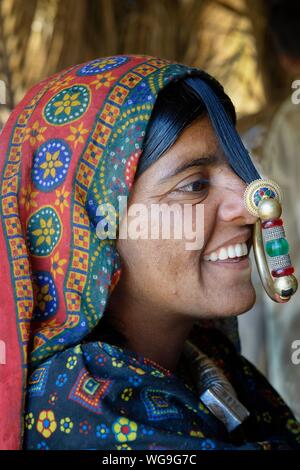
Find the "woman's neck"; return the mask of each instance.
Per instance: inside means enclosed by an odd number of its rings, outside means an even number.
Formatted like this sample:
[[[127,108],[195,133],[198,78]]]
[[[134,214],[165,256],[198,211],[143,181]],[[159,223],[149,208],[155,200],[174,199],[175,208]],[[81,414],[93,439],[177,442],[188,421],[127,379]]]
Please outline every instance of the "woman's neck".
[[[191,318],[181,316],[180,318],[174,314],[159,311],[153,306],[144,307],[140,302],[130,301],[128,299],[124,302],[113,302],[110,304],[109,313],[112,317],[113,324],[122,334],[126,336],[127,342],[126,346],[127,348],[152,360],[158,364],[171,371],[175,371],[186,340],[193,326],[194,320]],[[120,307],[118,309],[114,308],[116,304]]]

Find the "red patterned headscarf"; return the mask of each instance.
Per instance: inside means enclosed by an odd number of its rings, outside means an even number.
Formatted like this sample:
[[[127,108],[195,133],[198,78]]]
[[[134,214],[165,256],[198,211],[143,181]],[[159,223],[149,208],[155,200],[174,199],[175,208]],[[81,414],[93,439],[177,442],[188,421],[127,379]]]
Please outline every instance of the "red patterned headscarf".
[[[103,314],[109,293],[117,281],[120,274],[118,259],[113,240],[101,240],[96,236],[97,208],[100,203],[109,203],[117,207],[119,195],[127,196],[132,185],[146,127],[158,93],[170,81],[192,74],[198,74],[199,70],[147,56],[115,56],[73,66],[43,81],[32,88],[11,114],[0,136],[1,214],[0,244],[1,254],[0,272],[1,288],[0,317],[0,341],[6,348],[6,364],[0,364],[0,448],[12,449],[20,446],[21,421],[26,385],[26,371],[29,363],[35,364],[72,345],[77,344],[96,326]]]

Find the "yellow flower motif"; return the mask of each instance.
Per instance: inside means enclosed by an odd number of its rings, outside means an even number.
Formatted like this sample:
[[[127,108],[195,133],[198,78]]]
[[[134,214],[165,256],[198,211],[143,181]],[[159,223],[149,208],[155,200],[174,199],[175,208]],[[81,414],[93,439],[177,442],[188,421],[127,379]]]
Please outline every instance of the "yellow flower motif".
[[[119,360],[118,360],[115,358],[113,358],[112,361],[112,365],[115,367],[119,368],[123,367],[124,363],[123,361]]]
[[[74,354],[74,356],[69,357],[66,364],[66,367],[71,370],[76,366],[77,362],[77,358]]]
[[[132,448],[127,444],[120,444],[122,445],[118,445],[116,446],[117,450],[132,450]]]
[[[59,207],[62,213],[63,213],[65,207],[68,208],[69,206],[67,199],[70,194],[70,192],[69,191],[65,191],[65,187],[63,186],[61,190],[60,189],[56,190],[56,194],[57,198],[55,201],[55,205]]]
[[[60,420],[60,428],[61,432],[68,434],[71,432],[74,425],[70,418],[68,417],[67,417]]]
[[[152,375],[156,377],[162,378],[166,375],[164,373],[158,370],[153,370],[155,371],[151,371],[151,375]]]
[[[137,429],[138,427],[136,422],[132,421],[125,417],[121,417],[115,421],[112,427],[112,429],[114,433],[117,440],[118,441],[123,443],[126,442],[133,441],[136,439],[137,433]]]
[[[112,77],[112,72],[106,72],[108,73],[100,74],[96,75],[96,81],[95,79],[92,83],[91,81],[91,85],[95,85],[96,90],[101,87],[104,86],[104,87],[108,87],[110,86],[110,82],[114,81],[117,78],[113,76]]]
[[[287,426],[286,426],[288,430],[295,434],[298,434],[300,431],[300,423],[295,420],[296,419],[290,418],[287,422]]]
[[[25,419],[25,427],[30,430],[30,428],[31,430],[33,426],[35,419],[34,421],[33,413],[29,412],[31,413],[26,414]]]
[[[27,188],[22,188],[21,191],[21,198],[20,203],[21,205],[25,205],[26,210],[28,210],[32,207],[37,207],[37,203],[35,200],[36,197],[38,193],[37,191],[33,191],[33,188],[31,184],[29,184]]]
[[[40,289],[37,295],[37,304],[40,310],[43,312],[45,311],[46,303],[47,302],[49,302],[54,299],[53,298],[49,293],[49,284],[46,284]]]
[[[66,264],[67,260],[65,259],[61,259],[59,255],[59,252],[56,252],[52,258],[51,256],[51,272],[53,275],[54,279],[56,279],[56,274],[63,275],[64,273],[62,266]]]
[[[57,108],[55,112],[55,116],[60,114],[63,112],[68,115],[70,115],[72,107],[74,107],[80,105],[80,101],[76,100],[80,94],[80,92],[78,92],[73,94],[67,93],[65,94],[62,100],[58,101],[53,104]]]
[[[44,410],[40,412],[36,427],[38,432],[42,434],[44,438],[49,438],[55,431],[57,427],[57,422],[56,424],[55,416],[52,410]]]
[[[80,343],[78,346],[77,344],[74,348],[74,353],[80,355],[82,354],[82,351]]]
[[[37,119],[32,126],[32,127],[26,129],[25,132],[24,137],[24,141],[29,140],[30,144],[34,146],[37,142],[39,143],[44,141],[45,139],[43,135],[46,129],[46,127],[40,127],[39,121]]]
[[[131,365],[127,366],[132,370],[139,375],[144,375],[147,373],[144,370],[138,367],[136,367]]]
[[[201,402],[198,403],[198,408],[206,414],[209,414],[209,412],[205,405]]]
[[[106,65],[105,66],[109,65],[113,65],[117,62],[116,61],[115,59],[107,59],[103,64],[103,60],[101,59],[99,60],[95,60],[94,63],[90,64],[90,69],[97,68],[100,66]]]
[[[103,59],[92,61],[94,62],[90,64],[90,69],[96,68],[101,65],[105,65],[105,66],[109,64],[114,64],[115,62],[115,60],[111,58],[107,58],[103,64]]]
[[[203,438],[204,436],[204,435],[201,431],[191,430],[190,432],[190,436],[192,437],[196,437]]]
[[[87,129],[83,129],[83,123],[81,122],[79,126],[77,128],[71,125],[70,128],[70,130],[72,134],[68,136],[66,140],[73,142],[74,142],[74,148],[76,148],[78,143],[83,143],[85,138],[81,137],[90,131]]]
[[[60,149],[53,154],[49,153],[51,152],[46,152],[46,161],[40,165],[41,168],[45,170],[43,175],[43,179],[47,178],[47,177],[50,173],[51,177],[55,178],[56,174],[56,168],[63,166],[62,162],[58,160],[58,158],[60,154]]]
[[[125,401],[129,401],[132,397],[133,393],[133,389],[131,388],[125,388],[122,393],[121,396],[121,398]]]
[[[38,237],[36,244],[36,246],[42,245],[41,244],[45,241],[50,247],[51,241],[51,237],[55,232],[54,228],[52,228],[52,218],[51,216],[47,222],[42,218],[39,219],[40,224],[40,228],[37,229],[32,232],[32,234]]]

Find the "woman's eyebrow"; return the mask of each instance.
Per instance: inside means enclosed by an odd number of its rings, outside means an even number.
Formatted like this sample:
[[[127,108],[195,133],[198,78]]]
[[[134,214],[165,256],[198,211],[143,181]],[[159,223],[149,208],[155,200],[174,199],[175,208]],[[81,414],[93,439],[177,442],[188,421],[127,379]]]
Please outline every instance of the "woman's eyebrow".
[[[208,155],[196,158],[187,162],[185,162],[178,166],[173,172],[168,175],[163,177],[159,182],[163,182],[177,175],[190,168],[195,167],[199,167],[210,166],[220,162],[221,158],[218,156],[214,154],[210,155]]]

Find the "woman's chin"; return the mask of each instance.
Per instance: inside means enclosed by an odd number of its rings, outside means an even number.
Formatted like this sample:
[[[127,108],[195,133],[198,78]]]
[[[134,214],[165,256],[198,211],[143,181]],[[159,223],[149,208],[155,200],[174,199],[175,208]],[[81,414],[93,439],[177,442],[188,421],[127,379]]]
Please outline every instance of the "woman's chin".
[[[206,310],[211,313],[209,314],[210,318],[216,317],[217,318],[224,318],[233,316],[237,316],[244,313],[248,311],[252,308],[255,303],[256,299],[256,293],[251,281],[240,288],[234,288],[229,295],[227,291],[223,293],[214,291],[216,292],[212,296],[212,303],[211,307]]]
[[[237,316],[244,313],[248,311],[252,308],[255,303],[256,299],[256,292],[251,282],[247,288],[248,289],[243,289],[238,295],[238,292],[230,302],[231,305],[229,309],[227,305],[224,310],[228,312],[228,316]]]

